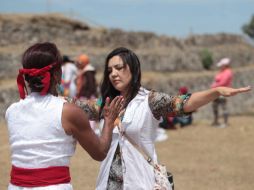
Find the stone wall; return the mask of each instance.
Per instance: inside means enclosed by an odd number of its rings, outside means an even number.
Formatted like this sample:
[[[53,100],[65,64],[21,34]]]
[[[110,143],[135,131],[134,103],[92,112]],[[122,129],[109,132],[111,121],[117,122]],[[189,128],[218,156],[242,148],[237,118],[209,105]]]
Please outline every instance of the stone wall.
[[[156,73],[152,73],[153,77],[147,77],[147,73],[144,73],[142,84],[149,89],[153,89],[167,93],[171,95],[176,95],[180,86],[187,86],[190,92],[194,92],[202,90],[208,89],[214,76],[214,72],[208,72],[206,73],[196,73],[174,74],[172,77],[170,74]],[[231,114],[245,114],[254,113],[254,90],[247,93],[228,98],[228,107]],[[3,118],[6,108],[13,102],[18,101],[19,97],[17,88],[14,83],[11,87],[1,89],[0,98],[0,117]],[[248,67],[250,68],[240,69],[234,70],[234,74],[233,87],[241,87],[251,85],[251,81],[254,81],[254,67]],[[195,119],[211,119],[212,115],[211,105],[208,104],[198,110],[194,114]]]
[[[191,36],[185,39],[179,39],[166,36],[160,36],[153,33],[145,32],[128,32],[118,29],[94,28],[83,22],[72,20],[61,15],[16,15],[0,14],[0,81],[1,89],[0,98],[0,114],[2,119],[6,108],[10,103],[18,100],[18,94],[15,85],[5,87],[5,80],[15,80],[18,70],[21,66],[21,57],[24,50],[34,43],[39,42],[50,41],[56,43],[62,53],[68,55],[74,59],[81,53],[87,53],[99,73],[103,70],[105,57],[114,47],[124,46],[135,51],[140,59],[142,70],[144,73],[143,84],[149,88],[156,89],[171,94],[176,94],[179,86],[188,86],[191,92],[207,89],[212,81],[214,73],[213,71],[205,71],[202,66],[200,58],[200,52],[207,48],[213,55],[214,63],[223,57],[229,57],[233,60],[232,67],[235,71],[234,87],[238,87],[248,85],[253,81],[254,48],[245,42],[241,36],[229,34],[205,35],[201,35]],[[232,114],[245,114],[253,111],[254,103],[253,95],[254,91],[250,93],[231,98],[230,99],[229,109]],[[200,118],[207,118],[211,117],[211,111],[210,106],[206,106],[195,113],[195,117]],[[146,73],[153,72],[152,77],[146,77]],[[213,64],[212,70],[217,69]]]
[[[10,104],[19,100],[19,96],[18,91],[16,86],[12,86],[14,87],[2,89],[1,87],[0,100],[0,120],[3,120],[5,115],[6,110],[7,108]]]
[[[76,20],[72,20],[61,15],[16,15],[0,14],[0,78],[13,77],[17,69],[20,65],[21,56],[25,49],[34,43],[39,42],[50,41],[56,43],[62,53],[69,55],[74,59],[81,53],[87,53],[90,57],[92,62],[98,70],[102,70],[105,57],[114,47],[125,46],[135,51],[143,64],[142,71],[147,71],[151,70],[156,71],[171,72],[194,71],[204,71],[200,59],[200,52],[207,48],[213,54],[214,64],[221,58],[226,56],[232,58],[232,67],[243,67],[254,63],[254,48],[245,42],[245,40],[240,36],[230,34],[202,35],[191,36],[185,39],[179,39],[167,36],[160,36],[153,33],[145,32],[128,32],[118,29],[94,28],[89,26],[85,23]],[[215,65],[211,69],[215,69]]]
[[[139,56],[142,65],[142,70],[144,71],[173,72],[194,72],[198,71],[203,72],[204,70],[201,63],[199,53],[203,49],[199,47],[200,48],[193,48],[182,50],[176,48],[172,48],[159,52],[155,49],[154,51],[149,50],[145,51],[139,49],[134,52]],[[230,50],[225,49],[222,47],[213,47],[215,48],[210,50],[214,52],[215,61],[220,59],[218,58],[226,56],[232,58],[232,68],[239,68],[251,65],[254,63],[254,48],[249,47],[245,47],[239,48],[237,44],[235,47],[233,45]],[[26,49],[15,50],[15,47],[10,47],[14,51],[3,52],[2,53],[0,49],[0,80],[4,78],[11,78],[16,76],[17,71],[21,66],[21,58],[22,52]],[[89,56],[93,65],[95,66],[98,71],[102,71],[104,67],[104,62],[107,55],[111,50],[100,50],[96,51],[96,48],[92,48],[85,51]],[[73,60],[82,52],[82,48],[75,50],[66,49],[65,47],[59,49],[65,54],[69,55]],[[214,64],[212,70],[217,69]]]

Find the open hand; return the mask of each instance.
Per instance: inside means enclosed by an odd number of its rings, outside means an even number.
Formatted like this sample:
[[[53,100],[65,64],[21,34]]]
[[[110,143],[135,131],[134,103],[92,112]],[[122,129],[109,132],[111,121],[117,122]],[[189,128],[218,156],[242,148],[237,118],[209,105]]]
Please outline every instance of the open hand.
[[[122,96],[116,96],[110,103],[110,98],[108,98],[107,96],[105,105],[103,109],[104,113],[104,119],[108,121],[109,122],[115,123],[114,122],[123,108],[123,102],[124,100]]]
[[[227,97],[233,96],[239,93],[247,92],[251,90],[251,87],[249,86],[241,88],[239,88],[222,87],[217,87],[217,91],[218,91],[220,95]]]

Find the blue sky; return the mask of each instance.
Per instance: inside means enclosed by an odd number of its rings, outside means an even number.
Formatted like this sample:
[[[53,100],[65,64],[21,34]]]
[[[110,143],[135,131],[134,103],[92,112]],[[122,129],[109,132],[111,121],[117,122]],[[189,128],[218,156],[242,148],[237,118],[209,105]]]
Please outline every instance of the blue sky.
[[[102,26],[110,28],[121,28],[128,31],[145,31],[154,32],[158,34],[164,34],[177,37],[186,37],[190,34],[213,34],[223,32],[237,34],[242,34],[241,28],[243,24],[248,23],[252,15],[254,15],[254,0],[0,0],[0,13],[38,13],[59,12],[64,14],[87,22],[96,26]]]

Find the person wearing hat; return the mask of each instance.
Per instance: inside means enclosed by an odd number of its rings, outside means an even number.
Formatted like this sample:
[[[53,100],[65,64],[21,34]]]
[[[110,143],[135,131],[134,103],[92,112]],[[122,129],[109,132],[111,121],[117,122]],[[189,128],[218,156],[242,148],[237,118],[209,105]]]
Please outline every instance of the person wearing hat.
[[[96,75],[96,71],[94,67],[90,64],[90,60],[88,56],[84,54],[81,54],[78,58],[77,62],[78,64],[79,71],[77,81],[77,98],[86,99],[92,99],[97,97],[97,84],[95,76]]]
[[[231,87],[232,83],[233,75],[233,73],[230,67],[231,60],[228,58],[223,58],[216,64],[219,69],[219,71],[215,76],[214,80],[211,86],[211,88],[222,87],[220,86],[227,87]],[[215,126],[222,127],[226,127],[228,123],[228,118],[227,101],[225,97],[221,96],[220,97],[214,100],[212,105],[214,118],[212,125]],[[219,107],[221,107],[223,112],[224,124],[220,125],[219,120]]]
[[[78,58],[77,63],[79,70],[78,76],[77,79],[77,96],[76,96],[78,99],[87,101],[87,100],[92,103],[92,102],[96,101],[97,97],[98,97],[97,88],[96,75],[96,71],[94,67],[90,64],[90,60],[88,56],[85,54],[81,54]],[[99,129],[97,128],[96,123],[95,121],[90,120],[89,122],[91,127],[96,133],[97,134],[99,133]]]

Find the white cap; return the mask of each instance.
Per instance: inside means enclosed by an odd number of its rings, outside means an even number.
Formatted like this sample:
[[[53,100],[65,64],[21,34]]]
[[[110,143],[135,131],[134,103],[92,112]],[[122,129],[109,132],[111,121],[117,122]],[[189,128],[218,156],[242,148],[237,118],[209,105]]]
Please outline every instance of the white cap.
[[[228,58],[224,58],[222,59],[216,64],[218,68],[219,67],[225,66],[230,64],[231,60]]]

